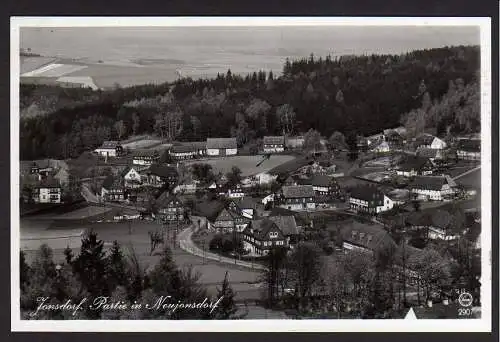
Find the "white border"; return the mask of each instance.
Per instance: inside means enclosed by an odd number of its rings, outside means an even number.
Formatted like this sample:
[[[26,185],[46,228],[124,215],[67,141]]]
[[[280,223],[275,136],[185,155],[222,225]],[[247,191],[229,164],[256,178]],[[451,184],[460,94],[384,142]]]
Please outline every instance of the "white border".
[[[320,17],[314,18],[292,17],[139,17],[11,17],[11,219],[12,224],[11,235],[11,331],[109,331],[114,332],[123,331],[148,332],[171,331],[189,332],[214,331],[232,331],[251,332],[260,331],[277,332],[281,331],[298,332],[349,332],[353,331],[366,332],[392,331],[397,332],[491,332],[491,180],[491,18],[386,17],[382,18],[366,17]],[[250,320],[226,321],[139,321],[30,321],[20,320],[19,253],[15,252],[19,250],[19,120],[15,119],[19,116],[19,32],[21,27],[117,27],[216,26],[390,26],[478,26],[480,30],[481,54],[481,94],[482,161],[481,176],[482,232],[481,236],[482,256],[482,319],[442,320]]]

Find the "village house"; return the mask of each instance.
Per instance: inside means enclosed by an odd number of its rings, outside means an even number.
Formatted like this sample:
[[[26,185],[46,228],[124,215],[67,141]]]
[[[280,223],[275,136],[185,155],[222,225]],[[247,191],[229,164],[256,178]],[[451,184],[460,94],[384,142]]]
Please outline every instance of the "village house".
[[[61,203],[61,197],[62,191],[61,187],[57,181],[53,179],[45,179],[38,184],[34,186],[32,194],[32,198],[35,203]]]
[[[315,195],[314,190],[312,185],[293,185],[289,186],[283,186],[280,193],[278,197],[278,205],[283,208],[291,210],[313,210],[316,208]]]
[[[399,133],[395,130],[384,130],[384,134],[385,140],[392,149],[398,149],[402,147],[405,142],[405,141],[401,134]]]
[[[285,140],[284,136],[264,136],[263,141],[263,151],[266,153],[276,153],[283,152],[285,148]]]
[[[369,144],[367,138],[366,138],[362,136],[358,136],[357,139],[356,144],[358,151],[363,152],[367,151],[368,150],[368,146]]]
[[[290,137],[286,137],[285,142],[285,144],[286,148],[291,149],[301,149],[304,145],[305,140],[304,136],[292,136]]]
[[[219,214],[224,207],[224,203],[220,201],[216,200],[204,200],[195,202],[189,213],[191,222],[192,222],[197,230],[204,230],[212,232],[214,231],[213,225]]]
[[[272,214],[267,217],[276,224],[286,238],[286,242],[288,246],[296,244],[299,240],[299,236],[301,232],[301,228],[297,223],[295,216],[287,214],[283,214],[275,215],[277,214]]]
[[[257,175],[250,176],[242,180],[242,184],[246,186],[263,185],[267,185],[277,180],[278,176],[269,172],[263,172],[256,174]]]
[[[448,176],[417,176],[409,186],[412,196],[418,199],[429,200],[435,200],[440,201],[451,198],[454,194],[455,190],[454,188],[458,185]]]
[[[195,180],[191,180],[190,182],[179,184],[173,189],[173,193],[176,194],[195,194],[198,189],[198,186],[199,182]]]
[[[388,232],[379,226],[370,224],[364,224],[354,221],[342,227],[340,233],[342,240],[342,247],[345,252],[354,251],[362,252],[372,254],[374,254],[384,250],[395,249],[396,245]]]
[[[458,143],[456,153],[458,159],[467,160],[481,160],[481,140],[471,140],[461,139]]]
[[[178,179],[178,174],[176,168],[172,166],[153,164],[148,169],[144,171],[143,184],[146,185],[156,187],[161,187],[167,184],[172,185],[177,183]]]
[[[396,168],[396,174],[399,176],[410,177],[414,177],[418,175],[428,175],[432,174],[433,170],[433,165],[431,161],[427,158],[420,157],[416,156],[408,156],[404,162]]]
[[[193,159],[202,156],[206,154],[206,142],[188,142],[186,143],[176,143],[169,149],[169,153],[172,158],[176,160],[184,160]]]
[[[182,203],[175,195],[171,195],[168,191],[164,191],[155,201],[155,205],[157,212],[158,217],[165,222],[169,223],[176,222],[184,222],[185,218],[185,209]]]
[[[105,141],[100,147],[94,150],[94,152],[103,157],[117,157],[123,154],[123,148],[119,142],[115,141]]]
[[[158,151],[154,150],[136,150],[138,151],[134,151],[133,162],[131,162],[135,165],[143,165],[149,166],[158,163],[160,159],[160,155]]]
[[[123,181],[121,178],[113,176],[114,175],[109,175],[104,181],[101,188],[101,198],[105,201],[117,202],[121,202],[126,200],[125,191]]]
[[[426,238],[434,240],[443,240],[447,241],[456,239],[460,236],[453,231],[454,225],[454,218],[452,214],[445,210],[433,209],[423,211],[415,212],[406,218],[406,224],[411,230],[424,231]]]
[[[238,199],[234,199],[229,203],[228,208],[235,212],[239,213],[243,216],[249,219],[254,219],[257,215],[259,211],[263,211],[263,208],[261,204],[255,201],[249,197],[243,197]]]
[[[229,198],[233,198],[231,199],[238,198],[243,198],[245,195],[243,188],[241,184],[237,184],[233,186],[228,188],[227,187],[226,196]]]
[[[439,149],[425,148],[421,148],[417,150],[416,155],[419,157],[424,158],[428,158],[431,162],[440,161],[444,160],[446,155],[445,150]]]
[[[212,231],[219,233],[228,233],[239,232],[243,231],[247,226],[250,220],[238,212],[230,209],[231,208],[223,208],[216,218],[212,226]]]
[[[316,196],[327,196],[333,198],[338,198],[341,194],[341,189],[334,177],[331,177],[324,175],[317,174],[306,180],[301,180],[301,184],[306,185],[312,185]]]
[[[423,148],[436,149],[445,149],[447,146],[446,142],[439,138],[429,134],[423,134],[416,138],[416,147],[419,149]]]
[[[236,138],[207,138],[206,147],[208,156],[231,156],[237,154],[237,145]]]
[[[370,150],[373,152],[378,153],[387,153],[391,151],[391,149],[388,142],[384,140],[379,143],[375,143],[371,148]]]
[[[143,177],[140,172],[142,170],[136,167],[132,167],[128,166],[122,171],[121,176],[122,176],[124,180],[124,184],[125,188],[132,189],[140,187],[143,185],[142,179]]]
[[[394,207],[394,203],[392,199],[387,196],[376,187],[376,186],[369,185],[365,186],[359,186],[350,190],[349,203],[351,209],[357,212],[360,212],[372,214],[377,214],[391,209]]]
[[[265,219],[252,220],[243,231],[241,235],[243,242],[244,248],[254,255],[263,256],[267,255],[273,247],[288,247],[288,240],[284,234],[275,222],[269,218],[263,218]]]

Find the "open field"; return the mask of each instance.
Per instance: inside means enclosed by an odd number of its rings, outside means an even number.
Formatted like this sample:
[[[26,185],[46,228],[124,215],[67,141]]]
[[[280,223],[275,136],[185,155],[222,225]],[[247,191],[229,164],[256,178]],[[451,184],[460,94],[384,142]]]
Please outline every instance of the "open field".
[[[77,226],[71,226],[71,228],[54,230],[48,229],[38,221],[31,225],[24,224],[20,235],[26,237],[21,242],[27,244],[26,253],[27,262],[31,263],[39,246],[43,243],[48,243],[50,247],[54,249],[54,260],[61,263],[64,259],[63,249],[69,244],[75,255],[79,252],[81,238],[78,234],[90,228],[98,234],[98,238],[104,240],[106,246],[110,246],[115,239],[122,245],[125,255],[133,250],[137,256],[141,265],[145,269],[151,268],[162,258],[157,255],[150,255],[150,240],[148,232],[162,229],[160,225],[143,221],[133,221],[130,235],[127,222],[115,223],[99,223]],[[226,272],[229,271],[229,279],[233,288],[237,293],[237,299],[258,299],[260,295],[260,290],[257,284],[260,276],[259,272],[228,264],[224,264],[194,256],[175,247],[172,249],[175,262],[180,267],[193,267],[194,271],[200,274],[199,282],[207,287],[211,294],[216,294],[216,287],[220,285]],[[25,242],[27,237],[31,238],[31,242]]]
[[[223,157],[218,158],[194,161],[190,161],[185,164],[190,165],[198,163],[203,163],[211,165],[215,173],[220,172],[224,174],[230,171],[233,166],[236,166],[240,168],[242,172],[242,176],[244,177],[268,171],[280,165],[293,160],[294,156],[284,155],[273,155],[270,159],[265,161],[259,166],[256,165],[262,160],[262,156],[245,156]]]

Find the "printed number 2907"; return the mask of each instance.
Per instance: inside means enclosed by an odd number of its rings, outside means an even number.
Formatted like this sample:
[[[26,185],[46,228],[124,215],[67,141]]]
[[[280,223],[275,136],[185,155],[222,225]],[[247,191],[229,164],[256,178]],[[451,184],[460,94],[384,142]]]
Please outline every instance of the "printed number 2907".
[[[472,316],[472,310],[469,308],[459,308],[458,311],[458,315],[461,316]]]

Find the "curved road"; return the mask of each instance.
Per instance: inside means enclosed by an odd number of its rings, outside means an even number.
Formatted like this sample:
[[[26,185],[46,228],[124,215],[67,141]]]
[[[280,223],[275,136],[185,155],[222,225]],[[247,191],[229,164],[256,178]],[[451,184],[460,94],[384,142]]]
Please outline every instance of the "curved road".
[[[182,231],[177,235],[177,241],[180,248],[185,251],[196,256],[224,263],[246,267],[255,270],[263,270],[267,268],[259,264],[238,260],[231,258],[224,257],[214,253],[204,251],[197,247],[191,239],[193,232],[192,228],[188,227]]]

